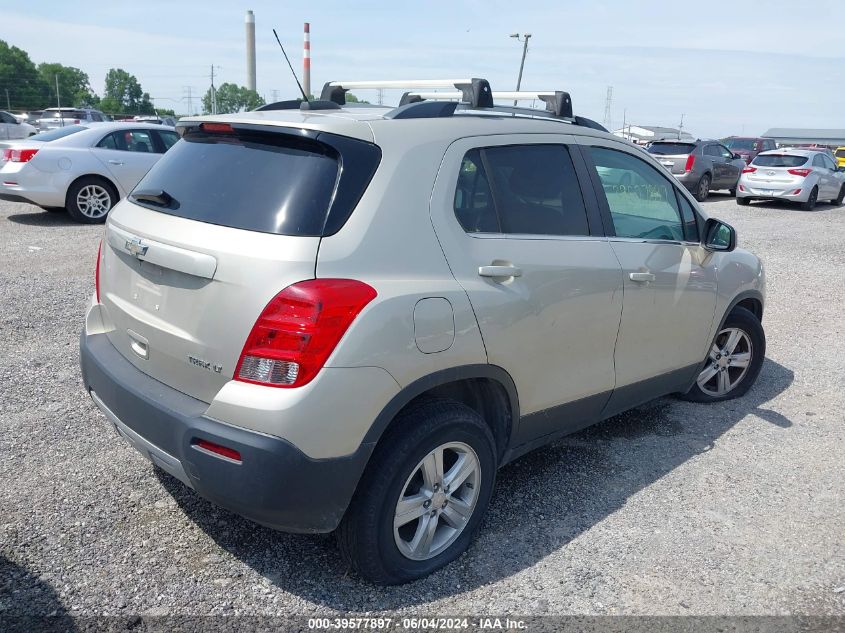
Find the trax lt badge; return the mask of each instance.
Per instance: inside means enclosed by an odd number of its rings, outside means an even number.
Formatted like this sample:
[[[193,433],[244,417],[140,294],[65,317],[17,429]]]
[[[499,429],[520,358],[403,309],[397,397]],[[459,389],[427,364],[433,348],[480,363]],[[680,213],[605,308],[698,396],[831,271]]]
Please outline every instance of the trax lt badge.
[[[189,355],[187,358],[190,363],[198,367],[205,369],[209,371],[213,371],[218,374],[222,372],[222,365],[215,364],[205,360],[197,358],[193,356]]]
[[[139,258],[145,255],[148,249],[148,246],[142,245],[140,238],[134,238],[125,242],[125,247],[129,254],[137,258]]]

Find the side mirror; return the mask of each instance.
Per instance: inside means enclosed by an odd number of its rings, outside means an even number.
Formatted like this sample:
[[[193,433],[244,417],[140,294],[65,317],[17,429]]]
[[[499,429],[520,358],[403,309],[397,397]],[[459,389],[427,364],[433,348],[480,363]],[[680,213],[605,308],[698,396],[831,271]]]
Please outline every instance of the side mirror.
[[[739,154],[737,153],[733,153],[733,159],[743,159],[743,157]]]
[[[703,247],[711,251],[729,252],[735,249],[737,244],[737,237],[736,230],[731,226],[719,220],[712,218],[708,218],[705,224]]]

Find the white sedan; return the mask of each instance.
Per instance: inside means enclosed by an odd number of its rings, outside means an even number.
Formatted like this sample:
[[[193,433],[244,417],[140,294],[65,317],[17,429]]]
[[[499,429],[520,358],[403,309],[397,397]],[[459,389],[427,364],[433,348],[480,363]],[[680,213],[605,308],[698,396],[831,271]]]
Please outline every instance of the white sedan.
[[[127,195],[166,151],[180,139],[172,127],[153,124],[133,123],[104,123],[49,142],[28,144],[25,140],[0,151],[0,199],[31,203],[51,211],[65,209],[73,219],[85,223],[103,223],[110,210],[119,200]]]
[[[0,140],[21,139],[31,136],[37,133],[37,129],[14,115],[5,111],[0,111]]]

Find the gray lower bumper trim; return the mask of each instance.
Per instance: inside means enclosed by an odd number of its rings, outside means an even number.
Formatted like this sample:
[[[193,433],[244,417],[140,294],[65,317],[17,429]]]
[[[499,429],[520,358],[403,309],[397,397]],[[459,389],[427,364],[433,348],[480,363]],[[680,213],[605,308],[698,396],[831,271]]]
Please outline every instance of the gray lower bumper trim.
[[[142,437],[122,422],[103,402],[92,389],[90,394],[93,401],[104,414],[119,435],[125,439],[137,450],[155,464],[188,486],[193,488],[191,482],[179,460]]]

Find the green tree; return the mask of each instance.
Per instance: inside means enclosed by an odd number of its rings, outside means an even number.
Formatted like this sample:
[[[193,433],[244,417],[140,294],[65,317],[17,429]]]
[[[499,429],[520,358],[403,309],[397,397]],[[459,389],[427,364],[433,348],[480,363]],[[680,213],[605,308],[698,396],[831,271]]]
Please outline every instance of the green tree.
[[[369,101],[359,99],[358,97],[351,93],[347,92],[345,96],[347,103],[354,103],[369,104]]]
[[[148,93],[143,92],[142,87],[135,76],[122,69],[110,69],[106,76],[104,97],[100,104],[101,108],[106,112],[119,113],[125,113],[152,114],[154,110]]]
[[[0,39],[0,103],[4,109],[7,105],[6,100],[6,91],[8,91],[8,98],[9,104],[13,110],[19,109],[23,110],[43,108],[53,104],[48,102],[49,90],[27,53],[21,49],[14,46],[10,46],[4,41]]]
[[[265,101],[254,91],[232,83],[224,83],[216,88],[217,96],[217,113],[222,114],[253,110],[258,107],[265,104]],[[210,88],[202,98],[202,102],[204,113],[209,114],[212,110],[212,101],[211,88]]]
[[[91,88],[88,75],[78,68],[65,66],[59,63],[41,63],[38,67],[38,72],[44,82],[48,86],[50,94],[50,103],[56,103],[56,81],[58,77],[59,91],[59,96],[63,105],[79,107],[98,105],[99,99]]]

